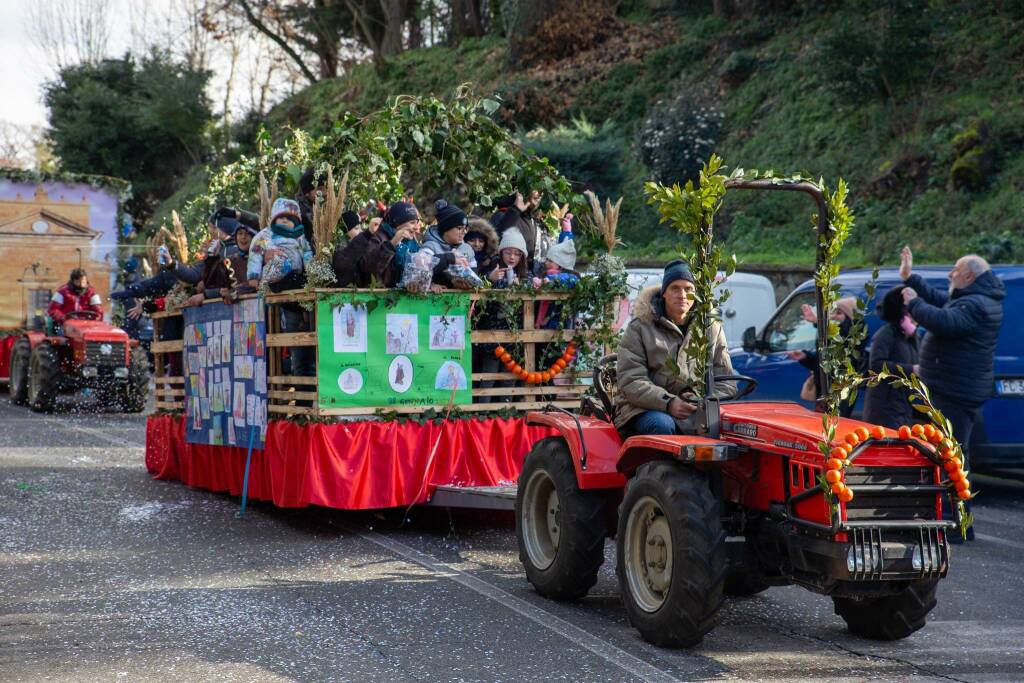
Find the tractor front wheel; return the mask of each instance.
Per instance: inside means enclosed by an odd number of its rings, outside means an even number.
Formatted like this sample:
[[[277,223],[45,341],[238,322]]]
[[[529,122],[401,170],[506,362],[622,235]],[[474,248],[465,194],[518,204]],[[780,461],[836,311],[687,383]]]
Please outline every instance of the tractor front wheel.
[[[620,510],[617,537],[617,571],[622,597],[630,623],[650,642],[659,646],[688,647],[698,644],[715,625],[722,602],[726,570],[725,535],[720,522],[720,504],[712,493],[704,476],[674,463],[658,462],[643,465],[629,481]]]
[[[10,363],[10,370],[9,391],[11,402],[16,405],[23,405],[27,402],[28,392],[29,369],[31,356],[31,345],[28,339],[23,337],[16,341],[11,352]]]
[[[897,594],[876,598],[857,598],[833,597],[835,613],[844,619],[850,632],[863,637],[878,640],[898,640],[908,636],[924,626],[927,616],[937,603],[936,596],[937,580],[914,581]]]
[[[144,410],[147,398],[150,376],[148,357],[142,347],[137,347],[132,350],[130,359],[129,374],[126,385],[120,391],[119,402],[119,408],[125,412],[132,413],[138,413]]]
[[[27,400],[33,410],[39,412],[49,412],[54,409],[60,386],[60,367],[59,358],[56,350],[50,343],[44,342],[36,346],[32,351],[30,356],[28,390]]]
[[[528,579],[540,595],[557,600],[573,600],[583,597],[596,582],[598,571],[604,560],[606,498],[601,491],[583,491],[578,486],[574,467],[566,440],[559,437],[549,437],[538,442],[526,457],[520,476],[515,508],[516,533],[520,557]]]

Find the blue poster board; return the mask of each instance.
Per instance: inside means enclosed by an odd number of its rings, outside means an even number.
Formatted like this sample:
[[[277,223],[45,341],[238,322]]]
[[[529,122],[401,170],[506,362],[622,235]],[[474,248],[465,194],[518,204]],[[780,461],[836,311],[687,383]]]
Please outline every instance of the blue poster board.
[[[242,300],[232,305],[217,303],[184,309],[184,348],[183,357],[185,376],[186,439],[188,443],[249,447],[250,441],[255,449],[263,449],[267,420],[267,386],[265,309],[262,298]]]

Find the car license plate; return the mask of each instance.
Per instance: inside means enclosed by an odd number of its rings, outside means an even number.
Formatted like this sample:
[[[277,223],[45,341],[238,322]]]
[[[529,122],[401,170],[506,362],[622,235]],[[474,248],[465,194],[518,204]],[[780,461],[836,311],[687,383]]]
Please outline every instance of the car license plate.
[[[1024,379],[1004,379],[996,381],[997,393],[1000,395],[1020,395],[1024,396]]]

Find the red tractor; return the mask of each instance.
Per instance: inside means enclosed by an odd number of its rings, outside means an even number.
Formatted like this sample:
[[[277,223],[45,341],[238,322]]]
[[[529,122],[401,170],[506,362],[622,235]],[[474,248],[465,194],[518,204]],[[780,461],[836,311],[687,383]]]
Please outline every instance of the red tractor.
[[[9,389],[11,399],[14,404],[28,404],[34,411],[47,412],[54,410],[58,394],[76,392],[87,387],[94,390],[101,402],[125,412],[140,412],[144,409],[148,391],[149,367],[145,351],[121,329],[102,321],[100,314],[92,311],[77,311],[67,314],[60,334],[51,335],[37,331],[27,332],[16,341],[11,351]]]
[[[794,584],[833,598],[835,610],[854,634],[877,639],[902,639],[922,627],[935,604],[936,583],[947,574],[949,555],[946,533],[958,533],[959,513],[952,484],[943,483],[940,457],[918,441],[850,419],[839,419],[837,439],[860,427],[874,428],[876,437],[859,443],[849,456],[845,478],[856,497],[833,508],[820,484],[827,464],[818,447],[822,431],[822,415],[793,403],[705,399],[698,409],[695,433],[675,436],[634,436],[623,440],[613,424],[615,374],[614,355],[599,362],[594,373],[595,399],[577,414],[554,408],[529,414],[528,422],[552,426],[561,434],[538,442],[527,456],[519,480],[515,509],[519,554],[529,581],[541,595],[558,600],[580,599],[596,582],[608,535],[617,538],[617,578],[629,620],[645,639],[660,646],[695,646],[714,627],[724,595],[753,595],[771,586]],[[803,191],[818,200],[819,234],[828,228],[827,208],[818,187],[807,183],[779,185],[756,181],[729,184],[740,188]],[[707,396],[717,379],[745,383],[737,399],[754,392],[757,382],[743,376],[715,377],[709,370]],[[818,291],[818,317],[824,321],[823,296]],[[951,506],[954,520],[943,520],[943,507]],[[827,331],[819,328],[819,349]]]

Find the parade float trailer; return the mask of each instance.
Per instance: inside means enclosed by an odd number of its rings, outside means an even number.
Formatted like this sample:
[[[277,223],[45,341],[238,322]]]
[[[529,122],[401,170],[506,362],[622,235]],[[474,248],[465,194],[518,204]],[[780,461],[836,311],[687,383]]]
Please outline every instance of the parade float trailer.
[[[551,427],[528,424],[525,410],[575,410],[589,385],[573,370],[570,340],[587,340],[589,330],[546,330],[535,326],[535,303],[563,303],[570,295],[564,292],[450,292],[426,296],[387,290],[320,290],[244,298],[231,305],[215,300],[202,306],[153,314],[156,339],[164,325],[181,324],[184,338],[154,342],[156,413],[147,420],[146,465],[155,478],[180,481],[190,486],[268,501],[280,507],[323,506],[349,511],[424,504],[512,509],[522,459],[535,443],[556,433]],[[473,330],[471,320],[485,298],[511,300],[523,323],[512,330]],[[473,373],[473,349],[504,344],[521,356],[499,373]],[[286,349],[304,346],[316,349],[316,377],[286,375]],[[282,333],[279,307],[306,306],[314,332]],[[560,350],[558,361],[543,370],[538,364],[551,344]]]

